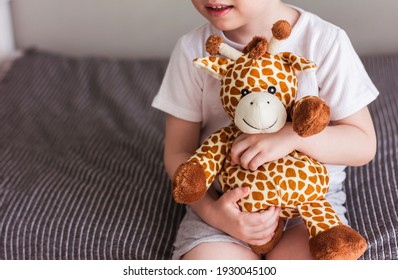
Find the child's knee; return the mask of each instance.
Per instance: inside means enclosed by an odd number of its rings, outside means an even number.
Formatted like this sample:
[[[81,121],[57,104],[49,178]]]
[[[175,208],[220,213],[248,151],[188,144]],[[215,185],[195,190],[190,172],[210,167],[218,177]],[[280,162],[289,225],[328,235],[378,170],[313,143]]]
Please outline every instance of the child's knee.
[[[227,242],[209,242],[205,243],[202,243],[196,246],[185,254],[181,259],[188,260],[214,260],[218,259],[223,260],[240,260],[244,259],[251,260],[258,260],[261,258],[256,254],[249,248],[238,244]]]

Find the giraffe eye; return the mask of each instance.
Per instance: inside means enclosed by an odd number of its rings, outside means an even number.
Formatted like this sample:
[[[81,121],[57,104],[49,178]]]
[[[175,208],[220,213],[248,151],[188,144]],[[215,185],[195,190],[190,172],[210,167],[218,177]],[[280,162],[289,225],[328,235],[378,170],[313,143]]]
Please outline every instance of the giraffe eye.
[[[267,91],[269,92],[267,93],[274,94],[276,93],[276,88],[274,86],[270,86],[270,88],[269,86]]]
[[[249,94],[251,92],[247,89],[242,89],[241,92],[242,96],[245,96]]]

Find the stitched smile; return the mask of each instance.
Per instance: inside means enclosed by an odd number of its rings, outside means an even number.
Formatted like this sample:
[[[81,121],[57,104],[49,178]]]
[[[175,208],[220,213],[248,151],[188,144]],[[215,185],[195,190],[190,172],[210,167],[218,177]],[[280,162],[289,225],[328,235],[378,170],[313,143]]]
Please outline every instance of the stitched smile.
[[[275,125],[277,123],[278,119],[276,119],[276,121],[270,126],[266,128],[262,129],[255,127],[247,122],[246,120],[242,118],[245,123],[252,128],[258,130],[264,130],[269,129]]]

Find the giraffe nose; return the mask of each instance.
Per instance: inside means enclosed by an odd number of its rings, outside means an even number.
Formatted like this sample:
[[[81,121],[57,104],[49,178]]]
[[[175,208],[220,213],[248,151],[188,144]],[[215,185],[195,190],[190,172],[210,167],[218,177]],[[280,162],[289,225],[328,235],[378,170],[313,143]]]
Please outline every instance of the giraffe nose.
[[[264,108],[265,110],[268,105],[272,105],[274,101],[275,101],[273,96],[268,94],[253,94],[251,97],[250,105],[254,107],[261,107],[265,106]]]
[[[254,101],[250,102],[250,105],[253,105],[251,106],[256,105],[257,106],[261,104],[260,102],[252,102]],[[266,101],[266,104],[270,104],[270,101]]]

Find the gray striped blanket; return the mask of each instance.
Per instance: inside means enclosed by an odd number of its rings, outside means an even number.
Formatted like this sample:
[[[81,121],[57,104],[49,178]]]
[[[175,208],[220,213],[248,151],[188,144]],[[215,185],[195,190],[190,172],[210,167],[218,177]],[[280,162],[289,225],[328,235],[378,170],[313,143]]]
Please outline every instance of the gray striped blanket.
[[[93,58],[73,58],[42,52],[31,52],[16,61],[0,84],[0,259],[169,259],[178,224],[184,213],[184,208],[174,203],[170,194],[169,181],[163,167],[162,155],[164,115],[149,106],[160,85],[168,61],[136,61]],[[366,57],[362,60],[382,95],[370,106],[378,136],[378,154],[373,162],[361,168],[349,168],[346,184],[348,216],[351,225],[367,238],[369,247],[363,259],[398,259],[397,235],[398,231],[398,170],[397,165],[398,129],[398,55]]]

